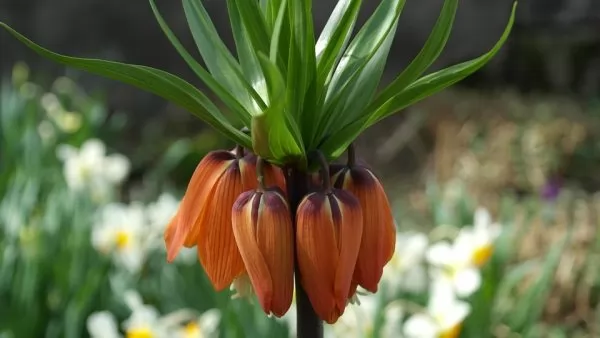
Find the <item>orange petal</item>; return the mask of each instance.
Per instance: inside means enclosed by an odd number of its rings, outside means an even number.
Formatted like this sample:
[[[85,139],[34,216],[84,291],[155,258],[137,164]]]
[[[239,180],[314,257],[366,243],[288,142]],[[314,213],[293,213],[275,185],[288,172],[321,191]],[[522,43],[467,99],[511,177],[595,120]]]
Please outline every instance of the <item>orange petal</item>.
[[[180,207],[177,225],[173,234],[169,236],[170,240],[167,244],[167,258],[169,262],[174,259],[188,237],[195,237],[199,231],[198,226],[200,225],[197,221],[202,211],[206,207],[209,195],[212,193],[214,184],[233,161],[234,155],[227,151],[214,151],[205,156],[200,162],[196,168],[189,183]]]
[[[283,197],[286,197],[286,184],[285,177],[284,173],[282,169],[272,164],[268,163],[264,166],[265,183],[267,188],[274,187],[278,187],[281,191],[283,193]]]
[[[247,155],[239,160],[240,170],[242,178],[243,191],[255,191],[258,187],[258,180],[256,170],[256,157],[253,155]]]
[[[353,167],[337,180],[336,186],[342,183],[344,189],[352,193],[360,202],[364,223],[361,244],[354,277],[361,286],[372,292],[376,292],[386,263],[391,259],[395,246],[395,228],[394,221],[390,206],[382,186],[375,176],[367,169],[359,167]]]
[[[332,208],[333,219],[335,228],[339,231],[338,236],[339,260],[336,271],[335,290],[336,301],[339,309],[344,309],[346,305],[359,252],[363,228],[362,214],[360,204],[357,199],[348,192],[338,189],[333,189],[333,193],[329,197]]]
[[[334,296],[334,285],[336,277],[336,268],[338,264],[338,254],[336,238],[329,200],[325,194],[319,192],[310,194],[303,199],[298,208],[296,216],[296,243],[297,257],[300,273],[301,282],[308,296],[315,311],[322,319],[330,321],[335,317],[336,307],[336,302]]]
[[[275,190],[271,191],[267,190],[262,195],[258,211],[257,209],[256,238],[262,255],[268,266],[272,280],[273,289],[272,302],[269,308],[264,308],[267,313],[272,312],[275,316],[280,317],[284,315],[290,308],[293,296],[294,253],[293,250],[293,228],[289,208],[283,196]]]
[[[246,270],[256,294],[263,309],[268,314],[270,311],[273,295],[273,284],[269,268],[257,243],[255,227],[257,220],[257,214],[260,203],[262,193],[258,193],[253,191],[248,191],[239,196],[234,205],[232,211],[233,234],[240,251]]]
[[[242,180],[238,163],[236,160],[223,174],[215,185],[214,191],[211,195],[207,196],[208,206],[207,212],[202,213],[202,217],[199,221],[202,226],[199,229],[197,246],[199,258],[208,276],[216,290],[220,291],[230,285],[234,279],[244,271],[244,265],[234,238],[232,227],[232,208],[238,196],[243,192]]]

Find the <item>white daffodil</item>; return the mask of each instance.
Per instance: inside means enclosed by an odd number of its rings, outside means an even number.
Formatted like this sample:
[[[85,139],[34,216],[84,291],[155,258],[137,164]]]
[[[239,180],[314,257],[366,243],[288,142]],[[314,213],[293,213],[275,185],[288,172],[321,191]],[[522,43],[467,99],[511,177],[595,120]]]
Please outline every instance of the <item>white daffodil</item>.
[[[459,336],[463,320],[468,316],[470,309],[470,305],[463,301],[457,299],[453,291],[453,286],[443,282],[433,283],[427,308],[425,313],[415,314],[408,318],[404,325],[403,329],[404,335],[408,338],[455,338]]]
[[[99,139],[89,139],[78,149],[68,145],[61,145],[57,147],[57,157],[64,162],[64,175],[68,186],[71,190],[76,191],[88,190],[94,199],[103,200],[112,187],[121,183],[129,172],[130,166],[129,160],[125,156],[118,154],[106,155],[106,147]]]
[[[152,338],[169,337],[167,328],[163,325],[158,311],[153,307],[144,303],[140,295],[135,291],[127,291],[124,295],[124,300],[127,305],[132,311],[130,317],[124,321],[122,325],[127,337]]]
[[[174,332],[173,337],[178,338],[202,338],[217,337],[219,333],[218,329],[221,318],[220,311],[216,309],[211,309],[201,314],[199,318],[187,321],[186,325],[179,325],[173,330]],[[178,315],[174,313],[170,315]],[[168,316],[166,316],[165,321]]]
[[[434,279],[441,278],[454,285],[457,294],[462,297],[467,297],[480,288],[481,280],[481,275],[478,268],[487,262],[493,253],[494,242],[500,233],[501,227],[498,223],[492,223],[491,217],[488,211],[482,208],[478,208],[475,213],[474,218],[474,226],[462,228],[454,241],[452,245],[446,242],[441,242],[434,245],[427,251],[427,258],[429,262],[434,268],[432,272]]]
[[[114,316],[110,312],[106,311],[102,311],[91,314],[87,319],[86,324],[88,332],[91,338],[121,338],[116,320]]]
[[[333,326],[327,326],[326,337],[355,337],[359,338],[372,337],[374,328],[376,314],[378,307],[378,297],[372,294],[365,295],[360,298],[360,304],[351,304],[347,306],[344,313]]]
[[[390,261],[385,267],[383,272],[382,281],[394,294],[401,290],[413,293],[419,293],[424,291],[426,286],[427,276],[426,270],[424,264],[424,256],[429,243],[426,234],[409,232],[411,233],[398,233],[396,236],[396,250]]]
[[[498,238],[501,232],[501,225],[498,223],[493,223],[490,213],[486,209],[479,207],[474,214],[474,224],[472,228],[468,227],[461,229],[462,235],[456,239],[464,242],[460,245],[470,246],[471,254],[471,259],[473,264],[480,267],[488,261],[492,254],[495,240]]]
[[[134,273],[138,271],[143,263],[149,247],[147,236],[147,224],[143,206],[135,203],[128,205],[114,203],[104,206],[100,211],[98,220],[93,226],[91,239],[93,247],[103,254],[112,256],[115,263]]]
[[[432,265],[432,280],[449,284],[453,286],[456,293],[461,297],[468,297],[480,288],[481,282],[481,275],[479,270],[472,263],[469,248],[459,241],[455,241],[453,245],[444,241],[435,244],[430,247],[426,254],[428,262]]]

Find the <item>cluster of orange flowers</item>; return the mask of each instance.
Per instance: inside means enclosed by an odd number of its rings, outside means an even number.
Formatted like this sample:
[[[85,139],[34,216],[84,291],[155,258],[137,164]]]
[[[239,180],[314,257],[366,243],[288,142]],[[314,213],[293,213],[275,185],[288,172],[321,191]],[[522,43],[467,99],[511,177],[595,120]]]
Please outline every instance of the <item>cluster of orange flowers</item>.
[[[241,277],[248,276],[260,304],[265,312],[279,317],[284,315],[291,306],[294,287],[294,268],[297,261],[302,284],[316,313],[328,323],[334,323],[343,313],[347,304],[359,285],[369,291],[376,292],[385,265],[391,258],[395,248],[395,225],[387,197],[380,183],[367,167],[352,164],[329,166],[330,177],[306,176],[314,188],[299,204],[296,215],[292,215],[285,191],[285,176],[283,170],[237,148],[233,151],[215,151],[208,154],[198,165],[190,181],[178,211],[164,233],[168,259],[172,261],[182,247],[197,247],[199,260],[216,291],[222,290]]]

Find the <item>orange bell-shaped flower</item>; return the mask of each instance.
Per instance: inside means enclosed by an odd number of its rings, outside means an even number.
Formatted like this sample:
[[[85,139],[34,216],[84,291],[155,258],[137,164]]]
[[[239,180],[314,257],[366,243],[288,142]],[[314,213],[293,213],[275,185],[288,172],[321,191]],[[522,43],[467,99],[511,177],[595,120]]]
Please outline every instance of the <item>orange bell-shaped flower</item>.
[[[235,202],[232,212],[233,232],[249,277],[260,304],[266,314],[273,314],[278,317],[283,316],[290,308],[293,296],[294,255],[292,222],[288,205],[281,191],[277,187],[273,190],[255,191],[244,192]]]
[[[347,166],[333,174],[334,187],[351,192],[360,202],[363,218],[363,226],[362,239],[354,276],[354,282],[373,293],[377,291],[384,267],[390,261],[395,249],[395,224],[388,199],[380,182],[370,170],[361,166]]]
[[[175,258],[182,246],[191,247],[197,245],[199,259],[206,273],[216,290],[222,290],[232,283],[233,279],[243,273],[244,269],[243,263],[233,235],[231,220],[231,208],[239,195],[245,191],[251,190],[256,187],[256,170],[254,166],[238,154],[228,151],[215,151],[208,154],[198,165],[189,183],[178,212],[165,231],[164,237],[167,248],[167,258],[170,262]]]
[[[318,192],[310,194],[303,199],[298,208],[296,218],[296,241],[297,259],[299,266],[301,281],[315,311],[320,318],[331,324],[335,322],[344,312],[347,302],[352,279],[360,246],[362,231],[362,213],[358,200],[349,193],[338,189],[333,189],[328,193]]]

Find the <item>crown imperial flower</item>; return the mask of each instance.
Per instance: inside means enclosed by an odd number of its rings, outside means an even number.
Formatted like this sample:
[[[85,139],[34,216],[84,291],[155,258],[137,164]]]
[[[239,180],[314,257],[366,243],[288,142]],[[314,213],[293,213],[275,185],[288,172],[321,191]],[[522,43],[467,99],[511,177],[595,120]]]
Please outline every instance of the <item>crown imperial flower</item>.
[[[293,291],[294,257],[292,219],[291,221],[288,204],[282,193],[276,190],[254,191],[247,191],[238,197],[233,207],[232,215],[234,235],[248,274],[263,310],[268,314],[272,313],[278,317],[283,316],[291,306]]]

